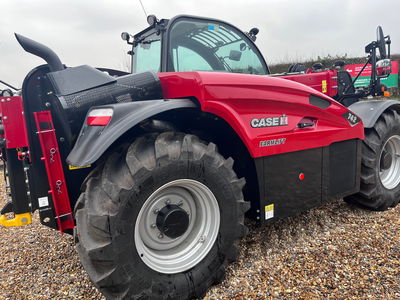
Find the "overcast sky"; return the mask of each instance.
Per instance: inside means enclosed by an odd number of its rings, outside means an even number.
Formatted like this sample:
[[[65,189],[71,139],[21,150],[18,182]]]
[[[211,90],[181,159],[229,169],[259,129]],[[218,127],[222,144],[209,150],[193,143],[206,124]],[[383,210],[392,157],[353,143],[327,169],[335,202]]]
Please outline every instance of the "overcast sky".
[[[364,56],[364,46],[375,38],[376,25],[382,25],[385,34],[390,34],[392,41],[392,53],[400,53],[400,0],[248,0],[244,1],[224,0],[183,0],[141,0],[148,14],[154,14],[159,18],[170,18],[178,14],[188,14],[218,18],[233,24],[246,32],[253,27],[260,28],[257,44],[269,63],[275,63],[289,60],[294,61],[330,54],[335,55]],[[133,34],[145,28],[147,24],[145,16],[138,0],[0,0],[0,79],[16,85],[20,86],[26,74],[34,67],[42,63],[41,59],[24,52],[12,33],[17,32],[40,42],[52,48],[59,56],[64,64],[71,66],[86,64],[98,67],[121,69],[126,65],[128,47],[120,38],[120,33],[125,30]]]

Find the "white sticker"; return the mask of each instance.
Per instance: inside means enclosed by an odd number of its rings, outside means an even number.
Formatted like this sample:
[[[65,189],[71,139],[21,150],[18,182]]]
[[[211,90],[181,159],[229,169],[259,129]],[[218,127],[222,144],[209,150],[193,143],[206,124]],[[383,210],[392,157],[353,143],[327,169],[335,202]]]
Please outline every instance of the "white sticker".
[[[38,198],[38,201],[39,207],[44,207],[49,205],[48,197],[46,196],[44,197],[42,197]]]
[[[270,204],[270,205],[265,206],[265,220],[270,219],[274,217],[274,204]]]

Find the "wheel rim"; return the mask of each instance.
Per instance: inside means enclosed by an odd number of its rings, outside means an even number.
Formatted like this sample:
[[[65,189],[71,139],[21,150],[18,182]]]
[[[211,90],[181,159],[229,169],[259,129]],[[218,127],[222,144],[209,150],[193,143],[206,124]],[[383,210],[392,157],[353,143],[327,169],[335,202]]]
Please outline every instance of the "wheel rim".
[[[396,135],[389,138],[382,149],[380,156],[380,164],[381,164],[379,173],[380,179],[384,187],[388,189],[393,189],[397,187],[400,182],[400,136]],[[386,167],[381,167],[383,163]]]
[[[158,272],[172,274],[185,271],[197,265],[207,254],[213,246],[219,232],[220,220],[220,212],[218,203],[214,195],[208,187],[198,181],[190,179],[180,179],[169,182],[157,189],[144,203],[136,219],[134,237],[137,252],[145,264],[152,269]],[[160,220],[160,212],[171,207],[178,211],[177,207],[186,212],[188,221],[186,225],[187,229],[177,237],[170,237],[161,231],[163,228],[158,227],[157,216]]]

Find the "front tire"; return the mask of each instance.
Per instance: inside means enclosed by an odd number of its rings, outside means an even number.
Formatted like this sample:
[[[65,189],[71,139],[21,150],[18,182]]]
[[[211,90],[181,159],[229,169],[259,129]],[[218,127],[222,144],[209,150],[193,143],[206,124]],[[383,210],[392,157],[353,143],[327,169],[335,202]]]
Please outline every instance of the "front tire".
[[[243,200],[242,189],[245,179],[238,179],[232,168],[233,160],[224,158],[218,153],[214,144],[207,144],[199,140],[196,136],[170,132],[157,135],[150,135],[138,138],[127,150],[113,153],[104,164],[91,174],[86,182],[84,191],[77,202],[75,215],[77,224],[75,231],[76,245],[82,263],[93,282],[107,298],[174,299],[187,299],[203,296],[209,287],[223,279],[227,262],[236,259],[238,252],[236,245],[237,240],[246,234],[247,230],[243,223],[244,213],[250,206]]]
[[[396,206],[399,202],[400,194],[400,115],[394,110],[387,110],[381,116],[376,123],[373,128],[366,129],[362,152],[361,183],[359,193],[349,197],[345,200],[359,204],[367,208],[375,210],[387,210],[388,208]]]

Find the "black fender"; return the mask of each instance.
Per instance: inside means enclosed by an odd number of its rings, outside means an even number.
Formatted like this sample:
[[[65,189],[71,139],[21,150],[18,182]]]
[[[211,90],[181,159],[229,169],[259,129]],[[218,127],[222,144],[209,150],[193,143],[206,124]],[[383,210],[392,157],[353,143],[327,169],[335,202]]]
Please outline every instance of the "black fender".
[[[88,112],[94,109],[101,108],[113,108],[113,115],[111,121],[107,126],[88,126],[85,121],[82,127],[78,138],[73,148],[66,159],[67,163],[73,166],[82,167],[93,163],[121,136],[126,132],[142,121],[162,112],[183,108],[196,108],[197,106],[191,99],[162,99],[160,100],[154,100],[140,101],[107,105],[92,107]]]
[[[353,104],[347,108],[356,114],[356,115],[360,117],[362,121],[365,128],[372,128],[376,122],[383,112],[389,108],[392,108],[400,112],[400,102],[396,100],[372,100],[368,101],[360,101]]]

